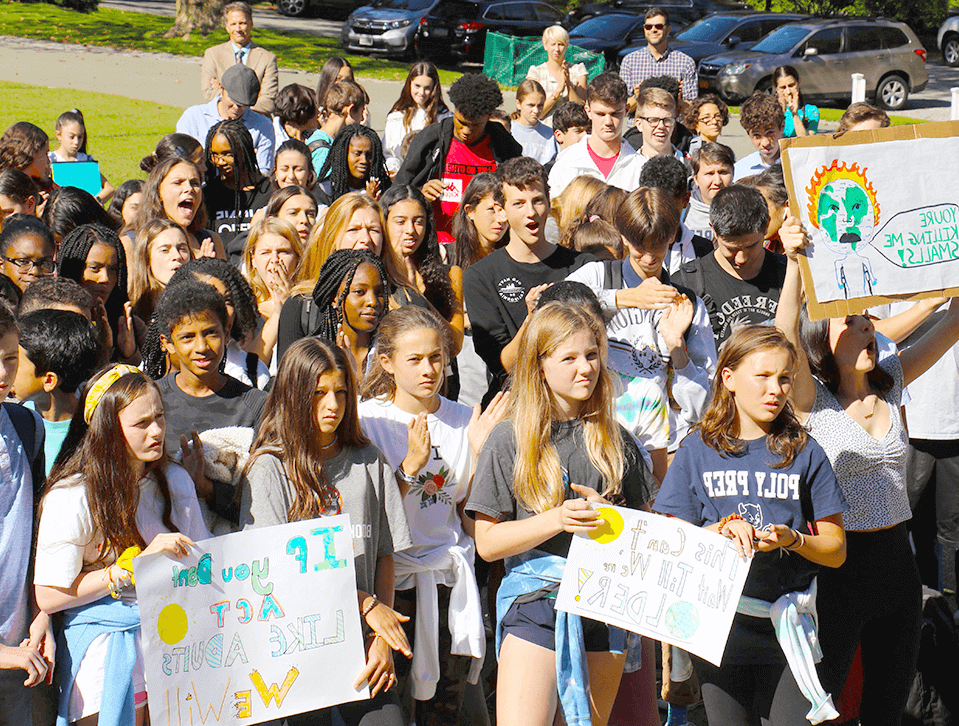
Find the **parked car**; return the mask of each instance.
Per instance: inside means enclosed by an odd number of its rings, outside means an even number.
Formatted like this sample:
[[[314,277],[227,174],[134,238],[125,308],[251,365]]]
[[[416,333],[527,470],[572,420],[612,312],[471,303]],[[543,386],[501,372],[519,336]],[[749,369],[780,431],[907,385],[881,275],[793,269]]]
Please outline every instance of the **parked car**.
[[[297,17],[305,15],[314,5],[320,7],[330,15],[342,17],[351,12],[364,3],[367,0],[276,0],[277,8],[283,15]]]
[[[590,17],[609,13],[628,12],[643,14],[650,8],[655,7],[662,8],[668,13],[672,29],[675,33],[711,13],[734,10],[748,10],[749,6],[736,0],[666,0],[659,2],[652,0],[608,0],[604,2],[587,3],[570,12],[567,16],[570,27]]]
[[[959,15],[952,15],[946,19],[939,29],[937,36],[937,46],[942,52],[945,63],[952,67],[959,66]]]
[[[771,73],[780,65],[793,65],[800,73],[803,96],[812,102],[848,99],[851,89],[851,73],[862,73],[866,80],[867,97],[886,110],[899,110],[905,106],[910,93],[924,90],[929,78],[926,63],[926,51],[912,30],[905,24],[889,20],[846,19],[811,20],[784,25],[766,36],[749,51],[733,51],[706,58],[699,65],[699,91],[719,93],[728,103],[737,104],[756,91],[768,91],[772,88]]]
[[[483,60],[486,32],[490,30],[514,36],[540,36],[547,27],[557,24],[564,24],[565,16],[546,2],[535,0],[441,0],[422,19],[416,35],[416,51],[422,57],[434,60],[441,59],[450,55],[471,60]]]
[[[701,19],[678,34],[669,43],[669,48],[679,50],[688,55],[698,64],[703,58],[731,50],[749,50],[763,37],[777,28],[787,23],[807,19],[809,16],[787,13],[761,13],[749,11],[729,11],[712,14]],[[619,52],[618,63],[621,64],[624,57],[634,51],[646,46],[645,36],[641,33],[637,43],[625,48]]]
[[[624,47],[642,41],[645,45],[644,18],[642,14],[620,12],[600,15],[589,18],[569,30],[571,45],[606,55],[606,69],[612,69],[618,66],[618,56]]]
[[[351,14],[341,28],[341,42],[344,49],[356,51],[382,52],[388,54],[405,55],[414,51],[416,33],[422,19],[438,0],[375,0],[372,4],[359,8]]]

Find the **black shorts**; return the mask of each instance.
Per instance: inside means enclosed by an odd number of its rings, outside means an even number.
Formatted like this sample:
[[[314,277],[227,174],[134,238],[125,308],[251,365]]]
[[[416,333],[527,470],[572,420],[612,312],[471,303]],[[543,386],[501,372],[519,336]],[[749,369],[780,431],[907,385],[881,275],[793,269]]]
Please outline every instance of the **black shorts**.
[[[503,636],[511,634],[523,640],[551,650],[555,650],[555,625],[556,621],[555,598],[541,598],[533,601],[521,603],[514,602],[502,620]],[[587,618],[582,619],[586,652],[610,652],[608,624]]]

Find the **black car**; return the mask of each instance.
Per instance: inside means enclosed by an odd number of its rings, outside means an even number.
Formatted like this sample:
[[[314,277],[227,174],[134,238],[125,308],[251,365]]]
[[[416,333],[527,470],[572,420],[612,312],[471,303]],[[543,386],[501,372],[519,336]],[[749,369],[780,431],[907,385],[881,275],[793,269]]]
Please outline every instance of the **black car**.
[[[604,2],[594,2],[585,4],[569,13],[567,17],[570,27],[590,17],[604,14],[626,12],[643,14],[649,9],[655,7],[664,9],[669,15],[670,24],[674,31],[685,28],[694,22],[712,13],[736,10],[749,10],[748,6],[736,0],[664,0],[660,3],[653,0],[608,0]]]
[[[545,2],[534,0],[442,0],[422,19],[416,38],[416,51],[422,57],[437,61],[451,54],[459,58],[482,61],[484,52],[486,32],[490,30],[514,36],[541,36],[547,27],[558,24],[564,24],[565,18],[563,14]]]
[[[747,11],[733,11],[712,14],[698,21],[671,39],[669,43],[670,49],[678,50],[688,55],[698,64],[703,58],[732,50],[748,50],[766,35],[782,25],[806,19],[809,16],[787,13],[762,13]],[[634,51],[646,46],[645,37],[640,37],[635,45],[623,49],[619,54],[617,62],[621,64],[624,57]]]
[[[606,55],[606,69],[613,69],[618,65],[617,55],[625,47],[640,42],[645,43],[644,18],[642,14],[620,12],[600,15],[584,20],[569,31],[571,45]]]

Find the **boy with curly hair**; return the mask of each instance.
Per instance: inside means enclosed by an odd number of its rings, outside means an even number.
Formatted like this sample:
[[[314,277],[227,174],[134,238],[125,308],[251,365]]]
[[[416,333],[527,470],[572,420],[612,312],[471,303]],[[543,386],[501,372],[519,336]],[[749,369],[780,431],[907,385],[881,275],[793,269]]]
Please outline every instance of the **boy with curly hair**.
[[[502,94],[497,83],[483,74],[464,74],[449,87],[448,94],[454,108],[453,116],[428,126],[415,137],[401,167],[394,180],[394,184],[406,184],[418,187],[432,204],[437,229],[441,242],[452,242],[451,229],[453,216],[459,207],[463,191],[471,178],[480,173],[494,172],[501,163],[521,155],[522,147],[501,124],[489,123],[490,116],[502,103]]]
[[[739,160],[735,165],[734,180],[760,173],[770,166],[778,162],[780,158],[779,140],[783,137],[785,119],[783,110],[776,98],[766,93],[756,92],[741,105],[740,123],[756,149],[754,153]]]

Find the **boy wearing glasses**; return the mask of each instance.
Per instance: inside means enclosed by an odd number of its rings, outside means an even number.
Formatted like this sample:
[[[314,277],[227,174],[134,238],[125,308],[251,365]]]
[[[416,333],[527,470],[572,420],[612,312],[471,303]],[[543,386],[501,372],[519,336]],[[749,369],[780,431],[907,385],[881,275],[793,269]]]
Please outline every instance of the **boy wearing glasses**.
[[[560,151],[549,174],[549,192],[555,199],[575,177],[582,175],[594,177],[628,192],[639,187],[640,158],[630,144],[622,138],[626,109],[627,90],[626,85],[617,74],[608,72],[599,75],[590,82],[587,88],[587,101],[585,109],[591,126],[589,136]]]
[[[661,8],[652,7],[645,14],[644,31],[648,46],[628,54],[624,59],[619,73],[633,94],[638,93],[640,84],[648,78],[664,75],[675,77],[680,81],[682,97],[687,103],[698,96],[697,74],[695,64],[691,57],[679,51],[668,49],[668,40],[670,29],[667,12]]]
[[[674,98],[665,90],[655,87],[641,89],[637,101],[636,125],[642,136],[642,145],[639,150],[641,165],[652,158],[672,156],[681,162],[685,162],[685,155],[672,144],[673,131],[678,121],[676,114],[676,104]]]

